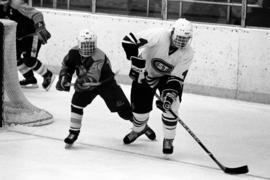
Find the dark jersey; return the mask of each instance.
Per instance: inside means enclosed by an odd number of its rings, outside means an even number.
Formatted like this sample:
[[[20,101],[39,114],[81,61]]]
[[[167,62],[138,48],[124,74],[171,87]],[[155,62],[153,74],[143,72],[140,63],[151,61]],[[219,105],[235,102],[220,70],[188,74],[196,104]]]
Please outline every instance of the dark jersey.
[[[17,35],[15,35],[19,38],[24,36],[35,32],[34,23],[32,19],[30,19],[22,14],[17,10],[9,6],[7,9],[6,16],[7,18],[16,22],[17,22]]]
[[[42,13],[34,8],[28,5],[23,1],[18,3],[17,1],[16,4],[11,0],[12,1],[8,4],[0,8],[1,10],[0,16],[1,15],[2,17],[0,18],[6,18],[15,21],[17,24],[17,38],[20,38],[27,35],[31,34],[35,32],[35,24],[39,22],[43,22],[44,21]]]
[[[60,76],[65,75],[72,76],[76,71],[77,78],[79,78],[86,75],[87,76],[94,82],[96,83],[106,81],[109,79],[114,80],[114,74],[111,68],[111,66],[110,62],[108,58],[105,54],[104,52],[97,48],[95,52],[92,56],[88,57],[83,57],[79,54],[79,50],[77,46],[73,48],[69,51],[69,52],[65,57],[62,63],[62,68],[60,74]]]
[[[0,19],[4,19],[5,17],[5,8],[4,4],[0,4]]]

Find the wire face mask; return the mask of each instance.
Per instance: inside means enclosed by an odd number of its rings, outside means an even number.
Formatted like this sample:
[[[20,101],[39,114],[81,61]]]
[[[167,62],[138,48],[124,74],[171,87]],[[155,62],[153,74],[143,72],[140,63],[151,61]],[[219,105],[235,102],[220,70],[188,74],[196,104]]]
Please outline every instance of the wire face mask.
[[[188,45],[191,38],[192,37],[177,36],[172,40],[174,46],[178,48],[183,48],[187,45]]]
[[[97,45],[97,37],[95,33],[87,29],[81,31],[77,39],[78,41],[79,52],[81,56],[85,57],[89,57],[90,56],[95,52]]]
[[[183,48],[190,44],[192,36],[193,30],[192,24],[188,21],[185,19],[178,19],[174,24],[172,30],[172,42],[175,47],[179,48]]]

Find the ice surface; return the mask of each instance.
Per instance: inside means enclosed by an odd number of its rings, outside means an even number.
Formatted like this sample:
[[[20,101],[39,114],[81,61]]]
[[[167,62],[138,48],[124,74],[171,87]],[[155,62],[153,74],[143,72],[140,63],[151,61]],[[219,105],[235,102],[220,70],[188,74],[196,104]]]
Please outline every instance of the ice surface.
[[[38,127],[29,127],[21,126],[7,127],[0,129],[0,180],[87,180],[91,179],[122,180],[180,180],[234,180],[243,179],[247,180],[270,179],[270,105],[260,104],[184,93],[179,113],[183,120],[223,165],[233,167],[248,165],[250,170],[248,174],[235,176],[224,174],[179,123],[176,138],[174,142],[175,150],[174,154],[170,156],[162,155],[162,142],[163,136],[161,118],[161,112],[155,108],[151,113],[149,124],[157,133],[157,141],[150,142],[146,137],[141,137],[131,145],[124,145],[122,139],[130,130],[132,124],[123,120],[115,113],[110,113],[102,99],[98,96],[84,111],[83,126],[78,140],[72,149],[65,150],[63,139],[67,136],[70,118],[70,103],[72,92],[59,92],[53,86],[48,93],[41,88],[37,89],[29,89],[23,90],[28,99],[35,105],[48,111],[54,115],[54,123],[46,126]],[[130,85],[121,85],[129,98]]]

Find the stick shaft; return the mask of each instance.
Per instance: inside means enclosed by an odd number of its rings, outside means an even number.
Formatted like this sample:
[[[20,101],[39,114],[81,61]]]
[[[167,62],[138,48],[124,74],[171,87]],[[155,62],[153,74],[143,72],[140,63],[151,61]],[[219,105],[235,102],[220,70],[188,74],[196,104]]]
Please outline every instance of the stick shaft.
[[[223,172],[231,174],[238,174],[247,173],[248,171],[248,170],[247,166],[240,167],[236,168],[228,168],[222,165],[215,157],[206,147],[201,141],[192,131],[174,112],[170,109],[169,110],[169,111],[174,117],[178,119],[178,121],[185,129],[193,138],[200,146],[210,157],[219,167]],[[161,100],[160,96],[156,94],[155,95],[157,99]]]

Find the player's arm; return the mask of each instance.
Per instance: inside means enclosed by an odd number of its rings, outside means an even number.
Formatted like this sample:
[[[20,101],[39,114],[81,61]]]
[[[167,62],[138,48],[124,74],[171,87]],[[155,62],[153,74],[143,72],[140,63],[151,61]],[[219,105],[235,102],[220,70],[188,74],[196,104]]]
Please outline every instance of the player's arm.
[[[62,66],[59,75],[59,79],[57,83],[56,84],[56,89],[60,91],[69,91],[70,89],[72,77],[75,71],[75,69],[72,65],[70,61],[71,61],[69,54],[65,56],[63,62],[62,61]]]
[[[137,57],[138,57],[139,52],[139,48],[140,48],[146,44],[148,43],[147,39],[143,38],[141,38],[131,32],[123,38],[122,42],[122,46],[126,54],[126,58],[130,61],[132,56]]]
[[[171,73],[172,74],[168,76],[164,89],[161,93],[161,100],[158,100],[156,103],[157,107],[163,111],[167,111],[170,109],[171,109],[172,104],[177,100],[178,96],[182,96],[183,87],[184,83],[186,77],[193,58],[193,54],[192,56],[186,58],[185,62],[184,60],[185,63],[178,64]]]
[[[43,44],[46,44],[48,39],[52,36],[51,35],[47,30],[45,26],[44,18],[42,12],[41,12],[25,3],[24,0],[11,0],[10,6],[18,11],[23,15],[27,17],[33,21],[35,29],[35,33],[36,33]]]
[[[101,71],[100,80],[101,84],[102,82],[106,82],[106,83],[113,80],[114,79],[114,75],[115,75],[113,71],[112,72],[112,68],[111,63],[109,59],[105,54],[105,61],[103,65]]]
[[[170,109],[171,109],[172,104],[176,101],[177,97],[182,93],[183,88],[183,84],[184,80],[176,76],[168,76],[164,89],[161,93],[161,100],[157,100],[156,103],[157,107],[163,111],[167,111]]]
[[[124,37],[122,41],[122,46],[126,54],[126,58],[131,61],[131,68],[129,74],[130,78],[136,81],[139,81],[140,77],[144,72],[144,70],[146,62],[145,60],[139,57],[138,56],[139,52],[139,48],[143,46],[149,42],[145,39],[137,37],[132,33],[130,33]]]

